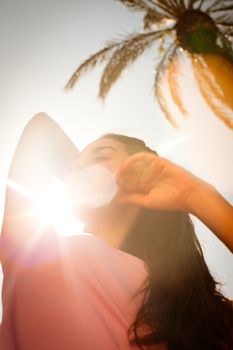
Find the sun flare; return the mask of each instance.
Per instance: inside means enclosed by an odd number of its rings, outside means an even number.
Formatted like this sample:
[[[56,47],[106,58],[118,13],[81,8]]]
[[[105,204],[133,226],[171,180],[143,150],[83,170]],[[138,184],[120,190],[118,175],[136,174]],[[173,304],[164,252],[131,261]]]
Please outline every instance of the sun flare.
[[[55,230],[59,233],[65,236],[80,233],[83,231],[83,224],[75,218],[72,212],[73,203],[66,193],[63,182],[54,176],[53,176],[48,190],[40,197],[38,201],[36,210],[40,219],[42,225],[52,225]]]
[[[84,229],[84,224],[78,220],[74,213],[75,208],[82,206],[90,208],[98,208],[109,204],[114,197],[117,191],[117,186],[114,174],[106,168],[98,164],[93,165],[80,170],[72,181],[72,185],[71,188],[61,180],[54,176],[51,177],[50,185],[46,191],[42,192],[32,192],[25,187],[16,183],[8,178],[6,182],[7,186],[26,197],[30,198],[32,202],[32,206],[30,211],[27,215],[34,217],[38,225],[38,230],[41,230],[48,225],[52,226],[56,232],[64,236],[68,236],[78,234],[82,234]]]
[[[20,185],[9,179],[8,178],[6,182],[8,187],[21,194],[26,197],[31,198],[35,204],[35,206],[32,210],[32,215],[36,217],[39,221],[39,230],[47,225],[51,225],[55,231],[63,236],[67,236],[77,234],[83,232],[83,224],[75,218],[72,211],[72,207],[73,203],[66,193],[65,188],[63,182],[54,176],[52,176],[51,182],[49,187],[47,191],[39,195],[32,192],[23,186]]]

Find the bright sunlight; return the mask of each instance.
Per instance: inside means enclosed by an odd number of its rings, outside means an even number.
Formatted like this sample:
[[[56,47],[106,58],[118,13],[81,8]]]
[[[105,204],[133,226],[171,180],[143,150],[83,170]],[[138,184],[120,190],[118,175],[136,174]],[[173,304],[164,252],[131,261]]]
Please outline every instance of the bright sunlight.
[[[56,232],[64,236],[68,236],[83,233],[84,225],[77,219],[73,213],[74,208],[78,206],[83,206],[93,208],[104,206],[111,202],[117,191],[117,186],[115,177],[113,173],[101,165],[96,164],[80,170],[75,175],[71,182],[71,187],[68,191],[63,181],[54,176],[51,177],[51,181],[48,190],[39,194],[28,191],[28,189],[8,179],[6,182],[9,187],[26,197],[31,198],[35,204],[34,208],[32,208],[33,216],[39,219],[39,229],[51,224]]]
[[[52,225],[57,232],[64,236],[82,233],[83,229],[83,224],[76,219],[72,212],[73,205],[71,200],[67,194],[64,186],[63,182],[54,176],[52,176],[51,183],[49,189],[39,198],[37,202],[37,206],[36,210],[43,226],[48,224]]]
[[[49,224],[52,225],[56,232],[64,236],[74,235],[75,234],[82,233],[83,229],[83,224],[77,220],[74,216],[72,212],[72,202],[66,193],[63,182],[54,176],[52,176],[51,183],[49,189],[44,193],[39,196],[29,191],[25,187],[18,184],[8,179],[6,182],[9,187],[27,197],[35,201],[35,208],[33,211],[39,219],[40,227],[43,227]]]

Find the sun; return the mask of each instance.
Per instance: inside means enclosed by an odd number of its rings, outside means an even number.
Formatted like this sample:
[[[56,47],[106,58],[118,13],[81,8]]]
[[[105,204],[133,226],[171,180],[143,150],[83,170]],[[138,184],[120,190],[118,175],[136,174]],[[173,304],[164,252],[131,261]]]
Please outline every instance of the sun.
[[[52,176],[50,184],[48,188],[45,192],[39,194],[31,192],[25,187],[16,183],[8,178],[6,181],[7,186],[24,196],[30,198],[32,202],[32,209],[28,215],[33,217],[38,223],[38,231],[41,232],[48,224],[59,234],[63,236],[68,236],[83,233],[84,225],[74,216],[73,211],[73,203],[66,192],[63,182],[56,177]]]
[[[72,175],[72,184],[71,189],[66,181],[63,181],[52,174],[49,186],[45,191],[35,193],[9,179],[6,180],[6,184],[15,191],[26,197],[30,198],[32,205],[30,211],[27,215],[38,223],[38,231],[41,232],[47,226],[52,227],[55,231],[63,236],[75,235],[84,233],[84,224],[78,220],[74,213],[75,209],[84,206],[92,209],[107,205],[113,200],[118,188],[114,174],[106,168],[98,164],[95,164],[82,169],[75,175],[75,183]]]
[[[67,194],[63,182],[56,177],[52,176],[50,185],[47,191],[40,195],[37,200],[36,209],[36,213],[42,226],[51,225],[55,230],[55,231],[64,236],[74,235],[83,232],[83,224],[76,218],[72,212],[73,205],[72,201]]]

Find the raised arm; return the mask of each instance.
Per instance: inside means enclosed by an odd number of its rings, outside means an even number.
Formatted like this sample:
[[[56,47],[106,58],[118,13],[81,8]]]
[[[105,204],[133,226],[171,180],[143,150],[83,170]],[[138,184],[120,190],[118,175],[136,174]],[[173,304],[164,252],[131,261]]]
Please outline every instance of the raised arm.
[[[213,186],[197,177],[192,174],[183,168],[173,163],[168,160],[150,153],[143,152],[130,156],[119,172],[118,180],[122,188],[122,192],[119,196],[119,200],[140,205],[151,209],[166,210],[181,210],[192,214],[199,218],[233,253],[233,206],[223,198],[223,197]]]
[[[26,126],[21,136],[12,160],[8,176],[9,184],[6,189],[5,208],[2,229],[2,234],[18,234],[26,231],[29,233],[37,229],[38,224],[32,214],[34,202],[26,193],[29,192],[36,194],[46,190],[50,182],[51,175],[61,172],[71,160],[78,156],[79,153],[76,147],[57,123],[45,113],[38,113],[32,118]]]
[[[233,207],[230,203],[226,201],[224,197],[212,186],[203,182],[192,194],[189,198],[187,202],[187,207],[189,208],[189,212],[196,216],[199,219],[225,244],[233,254]]]

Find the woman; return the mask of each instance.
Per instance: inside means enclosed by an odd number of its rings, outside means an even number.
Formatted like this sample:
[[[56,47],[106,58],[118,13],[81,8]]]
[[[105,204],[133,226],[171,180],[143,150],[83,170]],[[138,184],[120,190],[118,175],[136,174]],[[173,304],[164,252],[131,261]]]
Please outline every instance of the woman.
[[[140,140],[119,135],[108,134],[90,144],[80,153],[56,123],[44,113],[39,113],[27,125],[21,137],[10,168],[9,179],[36,194],[48,188],[51,174],[55,174],[63,178],[69,192],[77,201],[73,212],[85,223],[85,234],[63,239],[49,227],[39,230],[39,223],[34,208],[33,198],[7,188],[1,245],[1,257],[4,273],[3,296],[3,319],[0,330],[0,348],[6,350],[20,349],[24,350],[123,349],[200,349],[231,349],[233,342],[233,316],[232,303],[218,291],[214,280],[206,265],[188,213],[192,213],[206,224],[233,252],[233,208],[213,187],[182,168],[160,157]],[[95,173],[96,166],[110,172],[116,180],[117,188],[111,194],[111,200],[92,206],[90,202],[80,203],[74,194],[80,173],[88,169]]]

